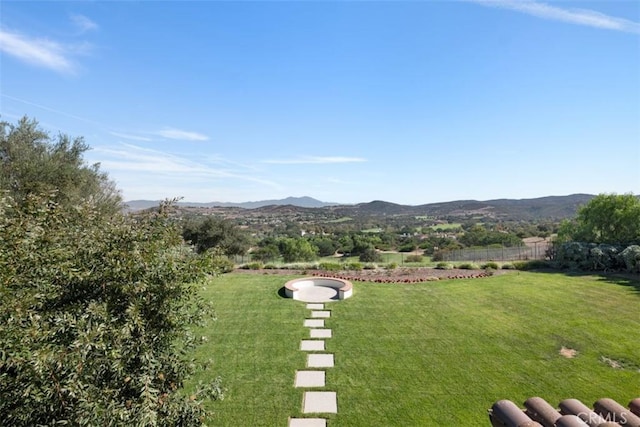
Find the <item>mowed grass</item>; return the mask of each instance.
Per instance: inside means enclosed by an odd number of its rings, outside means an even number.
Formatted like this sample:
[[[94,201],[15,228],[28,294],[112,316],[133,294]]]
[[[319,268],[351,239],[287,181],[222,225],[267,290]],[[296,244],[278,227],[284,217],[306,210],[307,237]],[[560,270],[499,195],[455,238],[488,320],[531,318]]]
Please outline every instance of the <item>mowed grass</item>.
[[[327,416],[330,426],[435,426],[444,425],[489,426],[487,410],[496,400],[508,398],[520,404],[528,397],[541,396],[554,405],[566,398],[575,397],[590,405],[600,397],[610,397],[625,404],[640,393],[640,284],[629,280],[547,273],[516,272],[484,279],[438,281],[421,284],[394,284],[354,283],[354,296],[348,300],[326,304],[333,314],[325,323],[334,333],[326,342],[327,351],[335,354],[336,367],[327,369],[325,390],[337,391],[339,414]],[[291,276],[233,273],[207,282],[203,293],[214,302],[219,318],[205,329],[211,340],[198,349],[198,359],[214,358],[214,364],[201,378],[222,376],[227,392],[225,400],[208,404],[213,414],[208,424],[226,426],[286,426],[288,417],[305,417],[301,412],[303,390],[294,388],[295,371],[305,368],[306,354],[299,350],[300,340],[310,336],[302,321],[310,314],[303,303],[282,298],[277,292]],[[579,351],[576,357],[569,360],[558,353],[563,346]],[[603,358],[620,362],[624,368],[613,369]]]
[[[432,266],[436,264],[429,256],[422,255],[422,262],[407,262],[407,256],[416,255],[416,252],[380,252],[381,262],[372,263],[381,266],[391,263],[394,263],[399,266],[421,267],[426,266]],[[359,263],[359,256],[341,257],[330,256],[326,257],[321,257],[318,262],[341,263],[339,264]]]

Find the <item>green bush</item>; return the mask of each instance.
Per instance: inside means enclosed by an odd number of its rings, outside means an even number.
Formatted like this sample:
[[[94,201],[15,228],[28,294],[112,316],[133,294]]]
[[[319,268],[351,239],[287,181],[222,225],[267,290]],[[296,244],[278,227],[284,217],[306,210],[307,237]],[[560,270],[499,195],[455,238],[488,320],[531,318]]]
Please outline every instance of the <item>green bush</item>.
[[[277,269],[279,268],[274,264],[265,264],[263,268],[268,270]]]
[[[547,261],[543,260],[531,260],[527,261],[514,261],[513,264],[514,268],[518,270],[525,271],[535,270],[548,269],[553,267],[551,263]]]
[[[263,263],[261,262],[251,262],[244,265],[243,266],[244,269],[255,270],[259,270],[263,268]]]
[[[228,273],[233,271],[236,265],[226,256],[213,256],[211,262],[212,270],[219,273]]]
[[[625,267],[628,272],[640,273],[640,245],[631,245],[624,250],[620,254],[620,260],[624,263]]]
[[[364,250],[359,256],[359,261],[362,262],[379,262],[383,259],[382,258],[379,252],[372,246],[365,248]]]
[[[462,263],[457,266],[458,269],[469,270],[479,269],[478,268],[478,266],[472,263]]]
[[[438,262],[435,268],[438,269],[443,270],[447,270],[452,268],[450,264],[446,262]]]
[[[405,262],[412,263],[419,263],[423,261],[423,256],[421,255],[417,255],[413,254],[415,255],[409,255],[405,258]]]
[[[496,270],[499,269],[499,265],[495,262],[488,262],[482,265],[481,264],[481,269],[485,270],[490,269]]]
[[[404,253],[408,252],[412,252],[416,250],[416,246],[417,247],[415,243],[407,243],[402,245],[398,248],[398,252],[402,252]]]
[[[385,268],[388,270],[393,270],[397,268],[398,268],[398,264],[395,262],[391,262],[387,264],[386,263]]]
[[[441,250],[438,250],[434,252],[431,257],[432,261],[443,261],[444,259],[445,251]]]
[[[180,231],[162,208],[160,213],[137,215],[114,215],[104,219],[90,201],[65,209],[43,197],[30,197],[19,210],[10,199],[0,199],[0,387],[0,411],[3,425],[19,426],[42,425],[166,425],[201,426],[204,408],[195,396],[207,396],[196,391],[192,400],[181,393],[182,384],[197,368],[190,356],[196,341],[190,331],[211,314],[209,306],[197,298],[197,288],[189,284],[203,279],[212,268],[212,257],[200,255],[184,244]],[[211,397],[221,397],[219,383],[215,382],[205,387]]]
[[[286,264],[280,267],[281,269],[290,270],[303,270],[301,271],[310,270],[315,270],[319,269],[319,264],[313,263],[289,263],[291,264]]]
[[[506,270],[514,270],[516,269],[514,265],[509,263],[507,263],[502,265],[501,269]]]
[[[342,265],[338,263],[325,262],[321,262],[318,267],[320,270],[327,271],[339,271],[343,269]]]
[[[346,269],[349,270],[355,271],[359,271],[363,270],[363,264],[359,262],[351,262],[346,264]]]

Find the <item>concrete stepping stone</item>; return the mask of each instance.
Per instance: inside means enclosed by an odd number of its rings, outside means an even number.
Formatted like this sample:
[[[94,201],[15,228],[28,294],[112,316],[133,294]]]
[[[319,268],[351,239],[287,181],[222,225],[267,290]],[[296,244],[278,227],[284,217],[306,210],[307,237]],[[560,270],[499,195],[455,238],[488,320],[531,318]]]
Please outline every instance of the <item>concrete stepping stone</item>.
[[[324,351],[325,349],[325,342],[322,340],[302,340],[301,343],[300,350],[303,351]]]
[[[288,427],[325,427],[327,426],[326,422],[327,420],[323,418],[290,418]]]
[[[307,367],[312,368],[319,368],[334,367],[334,354],[307,354]]]
[[[337,413],[337,397],[336,392],[318,391],[304,392],[303,403],[303,413]]]
[[[324,328],[324,319],[305,319],[304,324],[305,327],[316,328]]]
[[[330,329],[310,329],[310,337],[313,338],[331,338],[332,336],[332,330]]]
[[[325,387],[325,371],[296,371],[295,383],[295,387]]]
[[[311,317],[314,318],[329,318],[331,313],[330,311],[312,311],[311,313]]]
[[[308,309],[315,310],[323,310],[324,308],[324,304],[320,303],[310,303],[306,305],[307,310]]]

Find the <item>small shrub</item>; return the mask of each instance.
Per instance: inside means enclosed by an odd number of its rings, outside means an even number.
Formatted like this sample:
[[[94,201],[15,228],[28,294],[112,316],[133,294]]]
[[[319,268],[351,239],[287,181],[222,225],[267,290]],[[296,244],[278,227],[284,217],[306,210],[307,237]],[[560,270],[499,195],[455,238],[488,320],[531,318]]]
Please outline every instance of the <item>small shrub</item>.
[[[619,257],[624,264],[625,268],[628,272],[640,273],[640,245],[630,245],[620,253]]]
[[[397,268],[398,268],[398,264],[395,262],[391,262],[387,264],[386,264],[385,268],[388,270],[393,270]]]
[[[514,265],[509,263],[502,265],[501,269],[506,270],[514,270],[516,269]]]
[[[357,271],[361,271],[363,268],[363,264],[359,262],[350,262],[346,264],[347,271],[348,270]]]
[[[408,255],[405,260],[406,262],[411,263],[419,263],[423,261],[423,256],[421,255]]]
[[[407,252],[412,252],[416,250],[416,245],[413,243],[409,243],[407,244],[402,245],[398,248],[398,252],[402,252],[406,253]]]
[[[378,266],[374,263],[367,263],[363,265],[364,270],[375,270],[377,267]]]
[[[496,270],[500,268],[496,262],[487,262],[481,266],[481,269],[485,270],[490,269]]]
[[[327,262],[321,262],[319,265],[319,269],[325,271],[338,271],[342,269],[343,268],[341,264],[337,263]]]
[[[261,262],[251,262],[246,264],[242,267],[246,267],[246,269],[253,270],[259,270],[263,268],[263,263]]]
[[[359,255],[359,261],[362,262],[379,262],[383,259],[382,258],[381,254],[372,246],[367,248]]]
[[[226,273],[230,272],[234,270],[235,266],[234,262],[225,255],[220,252],[217,248],[208,250],[205,256],[209,259],[212,270],[217,273]]]
[[[515,261],[513,264],[515,269],[523,271],[536,270],[543,269],[547,269],[552,267],[550,263],[544,260],[530,260],[528,261]]]
[[[435,268],[438,269],[443,270],[447,270],[451,269],[451,265],[445,262],[438,262]]]
[[[234,263],[228,259],[221,259],[217,260],[213,260],[212,262],[213,270],[219,273],[228,273],[233,271],[235,267]]]
[[[458,269],[468,270],[471,270],[478,269],[477,265],[476,265],[472,263],[463,263],[457,266]]]
[[[439,251],[436,251],[432,254],[431,259],[434,261],[443,261],[445,252],[441,250],[437,250]]]
[[[281,269],[292,270],[314,270],[319,268],[318,264],[314,263],[294,263],[292,264],[287,264],[282,266]]]
[[[268,270],[277,269],[279,268],[276,265],[272,264],[265,264],[263,268]]]

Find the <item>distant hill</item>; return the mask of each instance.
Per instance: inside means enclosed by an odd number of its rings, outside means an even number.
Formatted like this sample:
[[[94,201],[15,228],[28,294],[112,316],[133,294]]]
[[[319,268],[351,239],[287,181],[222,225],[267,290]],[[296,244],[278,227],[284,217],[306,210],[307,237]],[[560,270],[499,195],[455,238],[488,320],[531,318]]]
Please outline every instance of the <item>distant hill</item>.
[[[518,221],[522,220],[526,221],[542,219],[563,219],[573,217],[576,213],[578,208],[592,199],[595,195],[581,194],[575,194],[567,196],[552,196],[529,199],[499,199],[486,201],[466,200],[427,204],[415,206],[402,205],[381,201],[375,201],[349,206],[338,206],[330,208],[335,212],[345,216],[373,216],[408,215],[442,217],[454,217],[463,218],[476,217]]]
[[[267,206],[278,205],[289,205],[308,208],[318,208],[337,205],[334,203],[323,202],[307,196],[301,197],[288,197],[283,199],[243,202],[241,203],[213,202],[178,202],[177,206],[188,207],[208,208],[215,207],[237,207],[247,209],[255,209]],[[141,210],[146,209],[160,205],[160,201],[142,200],[132,200],[125,203],[129,210]]]
[[[501,220],[526,221],[545,219],[559,220],[575,216],[578,208],[591,200],[595,195],[583,194],[574,194],[566,196],[552,196],[528,199],[500,199],[484,201],[464,200],[418,205],[403,205],[379,200],[351,205],[340,205],[320,201],[310,197],[290,197],[283,199],[236,203],[208,202],[210,203],[178,202],[179,206],[186,208],[247,209],[247,213],[288,216],[298,214],[318,214],[329,213],[333,215],[349,217],[401,216],[406,215],[419,216],[469,218],[483,218]],[[130,211],[146,209],[159,205],[159,201],[136,200],[125,202]]]

